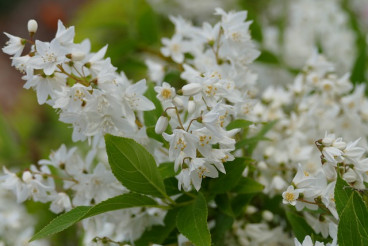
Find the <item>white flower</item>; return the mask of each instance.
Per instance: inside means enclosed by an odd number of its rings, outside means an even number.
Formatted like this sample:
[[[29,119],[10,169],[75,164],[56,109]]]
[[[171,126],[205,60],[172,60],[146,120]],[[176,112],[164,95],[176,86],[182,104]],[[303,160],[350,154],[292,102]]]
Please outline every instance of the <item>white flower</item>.
[[[192,96],[199,93],[202,89],[202,86],[200,84],[196,83],[189,83],[191,84],[184,85],[182,88],[182,92],[184,96]]]
[[[164,82],[163,81],[162,86],[155,86],[154,89],[157,93],[157,97],[160,101],[164,101],[173,99],[175,96],[176,95],[175,88],[171,87],[170,83]]]
[[[290,204],[294,206],[296,205],[299,194],[298,190],[294,190],[294,188],[293,186],[289,186],[286,191],[282,193],[283,201],[284,204]]]
[[[15,57],[19,57],[21,54],[25,46],[25,40],[21,39],[21,38],[11,35],[5,32],[3,33],[10,39],[6,42],[6,46],[3,47],[2,50],[5,53],[9,55],[13,55]]]
[[[184,60],[184,54],[187,50],[186,46],[183,42],[182,37],[179,35],[174,35],[171,39],[165,38],[162,39],[162,43],[166,46],[162,48],[161,47],[161,52],[165,57],[171,56],[174,61],[178,63],[182,63]]]
[[[316,243],[314,244],[310,236],[308,236],[310,235],[306,236],[303,242],[301,244],[296,238],[294,239],[295,245],[296,246],[324,246],[324,243],[316,241]]]
[[[67,59],[65,55],[69,52],[65,48],[61,46],[59,42],[56,40],[51,41],[50,43],[46,42],[42,42],[37,39],[35,45],[37,51],[34,57],[31,57],[29,64],[37,69],[42,69],[46,75],[50,75],[54,73],[58,65],[63,64]]]

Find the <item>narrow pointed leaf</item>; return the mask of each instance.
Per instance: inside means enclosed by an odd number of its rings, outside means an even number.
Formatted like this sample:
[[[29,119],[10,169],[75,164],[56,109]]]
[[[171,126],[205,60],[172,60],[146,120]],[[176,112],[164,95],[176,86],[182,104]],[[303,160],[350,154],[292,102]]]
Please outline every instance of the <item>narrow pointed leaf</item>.
[[[158,204],[151,198],[138,194],[132,193],[128,193],[108,199],[94,206],[81,206],[77,207],[66,213],[62,214],[54,219],[47,225],[33,236],[30,241],[32,241],[49,236],[62,231],[83,219],[94,216],[98,214],[104,213],[110,211],[128,208],[144,206],[153,206]]]

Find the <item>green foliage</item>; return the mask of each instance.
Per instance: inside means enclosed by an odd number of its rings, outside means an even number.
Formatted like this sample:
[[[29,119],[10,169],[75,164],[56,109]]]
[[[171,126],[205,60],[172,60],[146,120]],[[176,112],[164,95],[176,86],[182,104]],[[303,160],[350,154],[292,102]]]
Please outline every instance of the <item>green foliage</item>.
[[[215,223],[216,221],[215,227],[211,230],[212,242],[213,242],[215,246],[225,246],[224,242],[225,234],[231,228],[234,221],[234,219],[230,216],[227,215],[220,212],[219,214],[218,212],[215,218]]]
[[[193,243],[197,246],[211,246],[211,236],[207,226],[207,214],[208,216],[207,203],[205,198],[200,192],[194,202],[189,205],[182,208],[178,213],[177,218],[177,222],[176,220],[178,230]]]
[[[230,130],[238,128],[248,128],[251,124],[252,126],[253,122],[246,120],[242,119],[238,119],[236,120],[235,120],[231,122],[226,126],[226,130]]]
[[[338,241],[339,245],[344,246],[351,246],[349,245],[359,246],[368,245],[368,212],[367,207],[363,201],[361,196],[339,176],[336,183],[335,190],[335,194],[336,208],[339,216],[338,233]]]
[[[126,138],[118,137],[110,135],[106,135],[105,138],[107,154],[112,171],[116,178],[126,187],[130,190],[138,193],[150,195],[158,197],[165,197],[166,195],[164,184],[157,167],[154,159],[150,153],[142,146],[133,140]]]
[[[164,221],[164,226],[160,225],[153,226],[153,227],[145,231],[139,239],[135,241],[135,245],[138,246],[146,246],[150,245],[154,243],[157,244],[161,244],[167,239],[170,234],[176,227],[176,222],[177,210],[175,209],[171,209],[166,215]]]
[[[233,192],[235,192],[239,194],[249,194],[262,192],[262,191],[264,188],[264,186],[253,179],[248,177],[245,177],[241,178],[238,184],[233,190]]]
[[[228,162],[224,163],[226,174],[221,173],[217,179],[211,180],[210,187],[211,192],[218,194],[220,193],[224,193],[231,190],[232,189],[237,185],[242,176],[242,174],[246,166],[246,164],[245,159],[241,158],[236,158],[236,159],[230,162]]]
[[[106,55],[111,58],[113,64],[125,72],[129,78],[140,79],[146,76],[146,68],[139,56],[140,53],[159,44],[162,33],[160,22],[165,21],[154,12],[149,4],[144,0],[95,0],[88,3],[77,15],[77,17],[73,22],[76,28],[76,40],[79,42],[86,38],[91,39],[93,49],[99,49],[107,43],[110,45]]]
[[[163,111],[160,101],[157,99],[156,95],[157,95],[154,89],[154,84],[152,83],[148,83],[148,88],[145,94],[146,97],[154,103],[155,107],[155,109],[150,111],[145,111],[144,114],[144,120],[145,126],[151,127],[149,126],[155,126],[158,119],[161,115]]]
[[[303,242],[304,238],[308,235],[312,235],[313,234],[313,230],[307,223],[303,217],[299,215],[294,211],[286,211],[286,216],[293,230],[293,232],[295,236],[298,240],[299,242]]]
[[[94,206],[80,206],[73,209],[72,210],[57,217],[32,237],[31,240],[32,241],[45,237],[49,236],[62,231],[79,221],[86,218],[110,211],[128,208],[143,206],[152,206],[157,205],[156,201],[148,197],[138,194],[132,193],[128,193],[115,197],[111,198],[100,203]]]

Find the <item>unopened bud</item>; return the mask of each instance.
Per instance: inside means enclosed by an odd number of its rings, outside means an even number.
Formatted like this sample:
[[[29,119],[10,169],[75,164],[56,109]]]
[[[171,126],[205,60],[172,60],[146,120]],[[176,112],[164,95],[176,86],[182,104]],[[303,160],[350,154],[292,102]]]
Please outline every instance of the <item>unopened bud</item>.
[[[335,139],[331,137],[328,136],[322,139],[322,144],[325,146],[331,146]]]
[[[31,35],[32,37],[34,34],[34,32],[35,34],[38,28],[38,25],[36,21],[34,19],[30,19],[28,22],[27,26],[28,30],[28,31]]]
[[[194,101],[190,100],[188,103],[188,113],[191,114],[195,111],[196,105]]]
[[[200,84],[196,83],[190,83],[192,84],[188,84],[182,87],[182,91],[183,95],[187,96],[191,96],[196,94],[200,92],[202,88],[202,86]]]
[[[272,221],[274,216],[273,213],[268,210],[265,210],[262,214],[263,219],[268,222]]]
[[[80,61],[84,59],[85,58],[85,54],[84,52],[76,51],[77,52],[73,52],[71,55],[71,59],[74,61]]]
[[[334,147],[340,150],[344,150],[346,147],[346,143],[342,141],[334,141],[332,145]]]
[[[257,208],[251,205],[248,205],[246,209],[245,213],[249,215],[254,214],[256,211],[257,213]]]
[[[349,183],[353,183],[357,181],[357,176],[355,172],[351,169],[350,169],[343,175],[343,179],[347,181]]]
[[[168,125],[168,118],[164,116],[160,116],[156,124],[155,129],[156,134],[162,134],[166,129]]]
[[[172,101],[175,106],[179,108],[182,108],[183,106],[183,101],[180,97],[176,96],[175,96]]]
[[[26,183],[29,183],[32,179],[32,175],[29,171],[25,171],[22,176],[22,180]]]

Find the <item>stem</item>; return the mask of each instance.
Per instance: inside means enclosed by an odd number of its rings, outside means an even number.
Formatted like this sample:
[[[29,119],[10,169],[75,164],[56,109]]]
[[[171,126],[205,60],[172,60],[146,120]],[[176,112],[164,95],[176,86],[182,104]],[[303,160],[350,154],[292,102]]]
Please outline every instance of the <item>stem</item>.
[[[57,66],[60,70],[59,72],[64,74],[75,80],[77,80],[75,81],[87,87],[89,86],[89,83],[86,81],[79,78],[72,74],[67,73],[63,68],[61,65],[57,65]]]
[[[186,130],[188,132],[192,123],[192,122],[197,120],[197,118],[193,119],[192,119],[189,124]]]
[[[165,113],[168,109],[175,109],[176,114],[178,119],[179,124],[182,129],[185,130],[184,126],[183,125],[178,111],[177,107],[169,107],[165,109]]]
[[[77,183],[79,183],[78,181],[73,178],[65,178],[57,176],[50,174],[38,172],[34,172],[32,171],[33,174],[38,174],[43,176],[52,177],[52,178],[62,180],[69,181]]]

